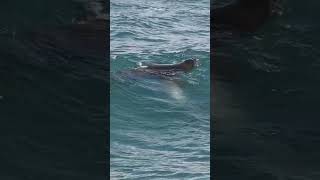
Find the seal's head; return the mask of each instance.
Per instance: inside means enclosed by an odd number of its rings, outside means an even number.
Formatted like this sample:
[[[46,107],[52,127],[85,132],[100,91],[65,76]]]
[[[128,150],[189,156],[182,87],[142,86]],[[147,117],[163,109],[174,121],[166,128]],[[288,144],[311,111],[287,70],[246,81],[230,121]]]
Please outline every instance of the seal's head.
[[[198,59],[197,59],[191,58],[193,59],[189,59],[185,60],[181,63],[178,65],[186,72],[187,72],[191,71],[194,67],[198,66]]]

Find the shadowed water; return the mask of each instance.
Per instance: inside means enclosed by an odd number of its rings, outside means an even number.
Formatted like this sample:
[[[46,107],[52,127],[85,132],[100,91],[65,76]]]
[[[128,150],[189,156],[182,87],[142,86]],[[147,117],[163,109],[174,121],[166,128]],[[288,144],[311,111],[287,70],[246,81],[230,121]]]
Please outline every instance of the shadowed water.
[[[1,3],[0,48],[0,108],[1,130],[0,142],[1,148],[0,158],[1,164],[0,179],[84,179],[105,179],[105,142],[107,111],[107,87],[108,79],[106,55],[107,50],[106,46],[107,38],[107,22],[97,23],[93,21],[79,24],[76,20],[90,13],[85,0],[80,3],[73,1],[60,1],[48,2],[34,0],[30,1],[6,1]]]
[[[319,47],[320,43],[318,34],[319,26],[312,20],[320,15],[318,9],[319,1],[308,1],[308,3],[293,0],[284,2],[284,11],[282,16],[272,18],[255,33],[238,34],[225,32],[215,34],[220,43],[215,46],[212,70],[214,74],[214,90],[213,126],[215,130],[215,138],[211,141],[214,148],[215,156],[214,161],[216,165],[214,171],[216,179],[240,179],[249,180],[264,179],[268,180],[275,179],[315,180],[320,178],[318,163],[320,159],[319,152],[320,148],[319,143],[320,138],[319,129],[319,80]]]
[[[209,107],[210,102],[209,63],[209,1],[204,0],[196,2],[186,1],[168,1],[164,0],[156,1],[141,0],[137,1],[121,1],[111,1],[111,129],[111,160],[111,179],[209,179],[210,138]],[[189,73],[183,74],[172,79],[153,76],[138,75],[130,72],[141,61],[157,63],[176,63],[192,57],[200,59],[201,65]]]

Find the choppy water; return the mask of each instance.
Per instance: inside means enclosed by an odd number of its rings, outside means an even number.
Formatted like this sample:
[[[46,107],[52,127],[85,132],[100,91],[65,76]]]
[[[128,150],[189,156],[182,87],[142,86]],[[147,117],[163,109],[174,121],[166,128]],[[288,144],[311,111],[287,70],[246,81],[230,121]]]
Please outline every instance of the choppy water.
[[[306,179],[310,180],[319,179],[319,142],[320,138],[319,129],[319,80],[320,74],[319,63],[320,57],[319,24],[313,21],[320,16],[319,9],[319,2],[314,0],[306,2],[292,0],[285,1],[283,16],[270,19],[258,32],[236,37],[231,37],[226,33],[217,38],[222,42],[213,51],[215,55],[212,69],[215,79],[214,88],[214,117],[214,128],[216,135],[211,144],[215,147],[214,170],[216,179],[254,179]],[[220,5],[228,1],[219,1]]]
[[[209,39],[209,0],[193,1],[173,1],[161,0],[157,1],[137,0],[121,0],[111,2],[111,104],[110,111],[111,115],[110,140],[111,146],[110,163],[111,179],[209,179],[210,137],[210,124],[209,120],[210,108],[210,81],[209,54],[210,50]],[[158,63],[174,63],[190,57],[200,58],[201,65],[192,72],[173,81],[147,78],[126,77],[120,76],[117,72],[135,68],[138,62],[147,61]]]

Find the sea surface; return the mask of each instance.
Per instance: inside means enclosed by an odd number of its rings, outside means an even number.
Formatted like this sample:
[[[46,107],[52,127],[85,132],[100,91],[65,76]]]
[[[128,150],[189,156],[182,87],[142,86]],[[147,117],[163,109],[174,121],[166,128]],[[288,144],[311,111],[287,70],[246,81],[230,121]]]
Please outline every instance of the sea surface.
[[[77,2],[72,0],[46,1],[33,0],[29,1],[21,1],[15,0],[1,2],[0,11],[0,141],[0,180],[17,180],[21,179],[28,180],[45,179],[49,180],[92,179],[105,179],[105,169],[107,122],[108,114],[107,109],[108,62],[105,55],[107,51],[107,25],[99,26],[93,23],[81,24],[74,23],[76,19],[87,14],[88,1]]]
[[[310,0],[306,2],[295,0],[283,1],[283,15],[279,17],[273,17],[255,33],[233,34],[227,32],[214,34],[220,43],[213,42],[214,61],[212,69],[214,77],[213,89],[213,120],[214,138],[210,141],[214,149],[214,178],[221,180],[239,179],[248,180],[313,180],[320,179],[320,171],[319,167],[320,155],[319,107],[320,99],[320,38],[319,34],[320,24],[315,20],[320,18],[319,4],[318,0]],[[213,1],[213,5],[225,5],[228,1]]]
[[[110,153],[111,179],[149,179],[200,179],[209,179],[210,163],[210,42],[210,0],[191,1],[185,0],[174,1],[162,0],[153,1],[143,0],[112,0],[110,5],[111,11],[111,41],[110,54],[111,58],[110,111],[110,142],[111,146]],[[136,68],[139,62],[168,63],[176,63],[192,57],[199,58],[200,66],[191,72],[171,80],[143,77],[138,77],[134,75],[122,76],[123,72]]]

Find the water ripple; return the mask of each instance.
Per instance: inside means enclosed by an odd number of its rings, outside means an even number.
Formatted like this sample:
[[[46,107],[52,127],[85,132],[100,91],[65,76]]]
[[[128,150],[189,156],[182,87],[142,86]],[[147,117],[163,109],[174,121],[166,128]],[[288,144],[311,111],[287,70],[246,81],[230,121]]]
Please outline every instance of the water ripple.
[[[177,2],[162,0],[157,2],[144,0],[136,1],[131,0],[111,2],[111,143],[111,179],[209,179],[209,146],[209,88],[210,84],[209,79],[209,1],[204,0],[197,2],[181,1]],[[137,63],[142,61],[160,63],[176,63],[185,58],[199,57],[201,65],[191,73],[172,79],[162,79],[143,77],[137,77],[129,73],[121,73],[137,67]]]

